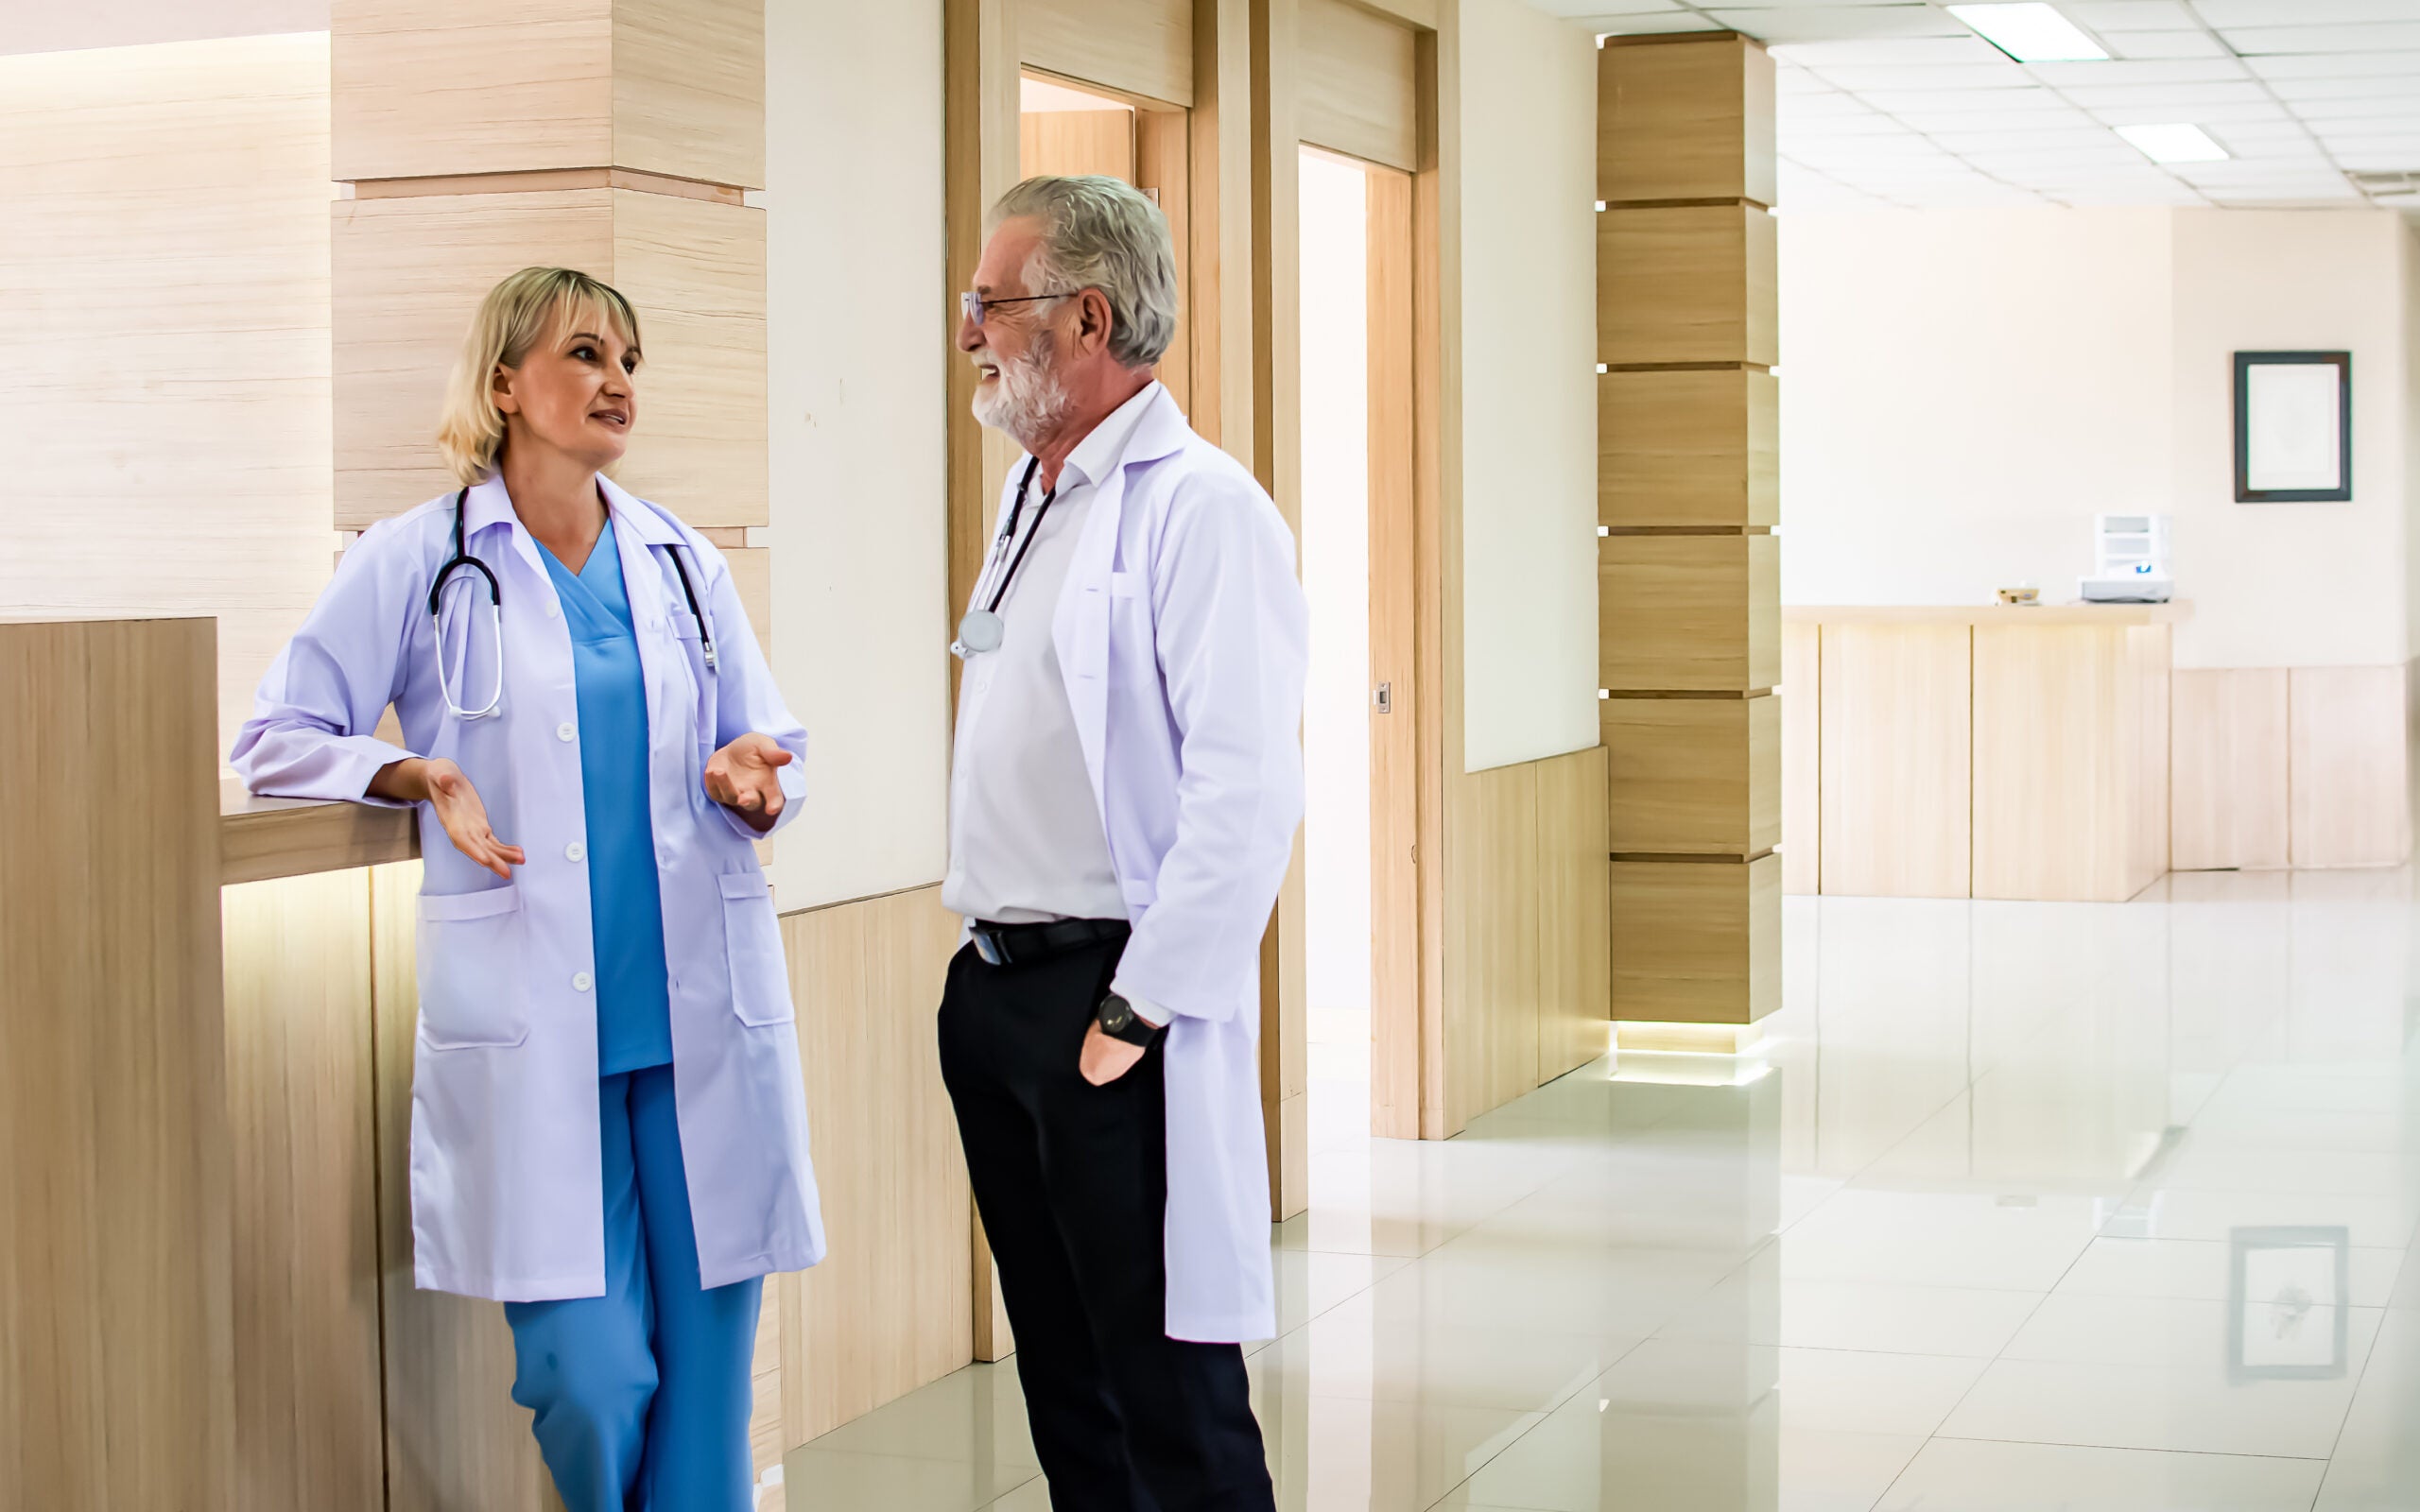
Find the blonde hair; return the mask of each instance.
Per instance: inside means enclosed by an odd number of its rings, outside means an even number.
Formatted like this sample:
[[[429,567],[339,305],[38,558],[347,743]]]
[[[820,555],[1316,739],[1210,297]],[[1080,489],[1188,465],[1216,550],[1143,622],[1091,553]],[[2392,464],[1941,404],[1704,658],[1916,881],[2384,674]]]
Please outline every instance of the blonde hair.
[[[506,438],[506,420],[493,400],[493,378],[497,367],[521,367],[532,348],[563,318],[598,315],[633,352],[640,347],[638,319],[629,300],[613,286],[579,270],[543,266],[525,268],[502,280],[485,296],[468,332],[450,377],[436,439],[449,472],[460,487],[474,486],[494,474]]]

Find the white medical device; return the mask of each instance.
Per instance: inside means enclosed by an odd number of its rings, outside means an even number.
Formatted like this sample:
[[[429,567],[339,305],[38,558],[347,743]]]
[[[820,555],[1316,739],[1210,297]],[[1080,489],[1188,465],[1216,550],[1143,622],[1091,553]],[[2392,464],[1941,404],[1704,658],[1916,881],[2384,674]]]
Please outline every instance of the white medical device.
[[[2099,514],[2095,523],[2096,574],[2080,580],[2080,597],[2088,603],[2165,603],[2173,595],[2169,515],[2163,514]]]

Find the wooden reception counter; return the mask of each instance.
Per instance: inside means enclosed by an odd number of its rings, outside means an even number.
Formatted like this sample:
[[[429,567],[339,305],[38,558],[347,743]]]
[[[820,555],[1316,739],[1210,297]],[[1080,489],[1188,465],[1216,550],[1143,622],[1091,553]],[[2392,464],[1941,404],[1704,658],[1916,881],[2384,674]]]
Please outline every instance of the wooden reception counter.
[[[2190,615],[2187,604],[1949,608],[1890,606],[1783,610],[1785,885],[1789,892],[1910,897],[2118,901],[2134,896],[2169,868],[2169,627]]]

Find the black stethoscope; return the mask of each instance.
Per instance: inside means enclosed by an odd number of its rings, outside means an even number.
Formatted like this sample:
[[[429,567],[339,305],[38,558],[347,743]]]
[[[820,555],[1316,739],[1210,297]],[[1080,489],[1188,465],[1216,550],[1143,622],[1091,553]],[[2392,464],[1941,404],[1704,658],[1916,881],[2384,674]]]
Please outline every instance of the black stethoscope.
[[[499,579],[485,562],[466,550],[464,510],[469,488],[459,490],[454,504],[453,556],[441,567],[432,585],[427,601],[435,637],[438,681],[446,710],[459,719],[472,720],[493,716],[500,711],[504,673],[504,640],[501,629]],[[447,685],[441,608],[441,592],[454,573],[466,568],[476,572],[485,581],[490,597],[492,638],[494,645],[495,691],[489,703],[475,712],[458,704],[453,688]],[[666,547],[680,580],[690,611],[699,626],[704,664],[711,673],[718,668],[709,623],[676,547]],[[464,636],[461,658],[467,660],[469,636]],[[459,684],[462,671],[458,664],[455,680]]]
[[[1039,534],[1058,491],[1055,486],[1046,492],[1031,528],[1008,562],[1006,573],[1001,576],[988,604],[969,611],[962,620],[951,651],[962,660],[998,649],[1005,640],[1005,623],[998,610],[1018,570]],[[986,580],[1012,540],[1039,462],[1030,458],[1019,484],[1017,494],[986,563]],[[981,599],[983,581],[978,580],[975,597]]]

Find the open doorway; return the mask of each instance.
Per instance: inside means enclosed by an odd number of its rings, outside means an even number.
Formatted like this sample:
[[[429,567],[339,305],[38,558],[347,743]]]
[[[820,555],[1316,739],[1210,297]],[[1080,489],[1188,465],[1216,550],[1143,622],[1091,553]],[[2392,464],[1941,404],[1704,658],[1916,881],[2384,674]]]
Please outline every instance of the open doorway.
[[[1304,146],[1298,179],[1303,574],[1311,609],[1311,665],[1305,710],[1305,1023],[1314,1149],[1324,1131],[1341,1142],[1367,1135],[1418,1138],[1420,978],[1413,649],[1415,572],[1410,176],[1398,170]]]

